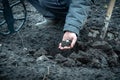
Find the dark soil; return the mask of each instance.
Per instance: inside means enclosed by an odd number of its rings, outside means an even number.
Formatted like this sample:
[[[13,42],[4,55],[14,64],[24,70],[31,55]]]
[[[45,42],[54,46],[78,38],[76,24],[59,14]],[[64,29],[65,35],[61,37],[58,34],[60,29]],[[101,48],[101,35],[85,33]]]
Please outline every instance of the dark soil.
[[[120,0],[117,0],[116,6],[115,6],[112,17],[107,34],[107,35],[104,40],[100,40],[100,34],[101,30],[104,25],[104,21],[106,10],[107,4],[106,0],[100,0],[100,1],[95,4],[97,5],[93,5],[87,21],[80,33],[79,39],[78,40],[75,46],[72,50],[62,51],[58,49],[58,45],[62,38],[63,33],[62,29],[64,28],[60,25],[54,25],[46,26],[43,28],[38,27],[40,26],[36,26],[36,24],[44,20],[42,16],[30,3],[26,2],[27,12],[27,20],[25,24],[19,32],[6,36],[4,36],[0,35],[0,80],[120,80],[120,4]]]

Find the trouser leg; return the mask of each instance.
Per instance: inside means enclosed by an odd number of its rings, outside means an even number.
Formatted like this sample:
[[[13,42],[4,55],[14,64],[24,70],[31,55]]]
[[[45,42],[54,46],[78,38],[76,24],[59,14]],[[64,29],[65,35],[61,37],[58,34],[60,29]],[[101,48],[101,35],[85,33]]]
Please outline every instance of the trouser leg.
[[[47,18],[54,19],[61,19],[65,18],[68,11],[69,3],[70,5],[70,0],[27,0],[43,15],[43,16]]]
[[[38,11],[45,17],[47,17],[51,19],[55,17],[52,13],[46,10],[45,7],[42,6],[42,3],[37,0],[28,0],[36,9]]]

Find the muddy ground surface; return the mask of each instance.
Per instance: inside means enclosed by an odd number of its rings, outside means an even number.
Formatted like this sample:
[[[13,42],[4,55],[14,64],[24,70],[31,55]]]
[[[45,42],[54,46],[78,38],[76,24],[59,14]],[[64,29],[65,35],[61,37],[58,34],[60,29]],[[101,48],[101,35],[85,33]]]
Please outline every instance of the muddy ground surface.
[[[39,22],[44,21],[43,17],[42,16],[30,3],[26,2],[27,12],[27,20],[25,24],[19,32],[6,36],[4,36],[0,35],[0,80],[120,80],[120,4],[120,0],[117,0],[117,1],[112,17],[109,27],[107,35],[104,40],[100,40],[100,32],[102,28],[104,25],[104,19],[106,11],[107,6],[107,2],[104,1],[106,0],[100,0],[100,1],[95,4],[97,5],[93,5],[87,21],[84,27],[81,31],[81,34],[76,44],[74,49],[66,51],[62,51],[58,49],[58,45],[62,38],[63,33],[62,31],[63,27],[60,25],[53,26],[55,25],[46,26],[43,28],[36,26]],[[19,8],[15,10],[19,10]]]

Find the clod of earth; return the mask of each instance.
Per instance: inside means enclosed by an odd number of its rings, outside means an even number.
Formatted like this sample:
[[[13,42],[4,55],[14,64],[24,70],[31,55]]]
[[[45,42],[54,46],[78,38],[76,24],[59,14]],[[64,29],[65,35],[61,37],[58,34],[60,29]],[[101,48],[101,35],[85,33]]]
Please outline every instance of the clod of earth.
[[[70,46],[70,45],[72,41],[70,40],[66,40],[61,42],[62,46],[62,47],[69,46]]]

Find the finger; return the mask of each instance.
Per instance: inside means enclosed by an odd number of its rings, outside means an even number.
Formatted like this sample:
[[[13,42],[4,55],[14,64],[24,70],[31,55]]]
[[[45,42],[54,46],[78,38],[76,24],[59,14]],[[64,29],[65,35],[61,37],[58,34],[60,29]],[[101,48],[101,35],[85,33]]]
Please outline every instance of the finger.
[[[73,48],[77,40],[77,38],[75,38],[72,40],[71,47],[72,48]]]
[[[70,46],[66,46],[62,47],[61,44],[62,43],[60,43],[58,48],[62,50],[68,49],[72,49],[71,48]]]
[[[66,49],[71,49],[71,47],[70,46],[66,46],[62,48],[65,50]]]
[[[58,49],[65,50],[71,49],[71,47],[70,47],[62,47]]]
[[[61,43],[59,43],[59,47],[57,48],[61,49],[62,47],[61,48]]]
[[[58,48],[62,50],[64,49],[61,45],[63,44],[59,43],[59,47]]]

